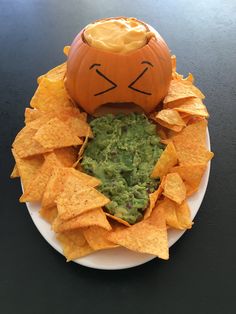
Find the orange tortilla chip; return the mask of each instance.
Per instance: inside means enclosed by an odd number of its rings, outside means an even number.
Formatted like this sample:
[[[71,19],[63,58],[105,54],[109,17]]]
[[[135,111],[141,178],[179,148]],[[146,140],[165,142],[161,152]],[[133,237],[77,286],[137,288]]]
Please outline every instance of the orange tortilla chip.
[[[16,178],[20,176],[16,163],[15,165],[10,176],[10,178],[13,178],[11,179]]]
[[[72,146],[80,145],[84,142],[80,139],[61,121],[57,118],[53,118],[55,119],[52,119],[42,126],[39,129],[34,136],[34,140],[35,140],[46,149],[52,149],[65,147]]]
[[[77,158],[77,150],[73,147],[67,147],[63,148],[55,149],[54,152],[57,158],[61,163],[63,166],[68,167],[72,167],[75,162]]]
[[[93,136],[91,129],[88,123],[84,121],[79,118],[75,117],[70,117],[65,123],[70,129],[75,134],[79,137],[88,137],[92,138]]]
[[[67,66],[66,63],[67,62],[63,63],[50,70],[45,74],[40,76],[37,80],[38,84],[40,84],[42,82],[43,78],[46,78],[52,81],[63,81],[65,77],[66,70]]]
[[[52,227],[55,232],[63,232],[69,230],[81,228],[84,228],[92,226],[97,226],[102,228],[106,230],[112,230],[111,226],[108,221],[105,214],[102,209],[103,208],[98,208],[91,210],[84,213],[71,219],[67,220],[61,220],[58,216],[55,220]]]
[[[179,79],[177,80],[172,80],[170,84],[167,96],[165,97],[163,102],[164,104],[169,103],[175,101],[179,99],[188,98],[198,97],[202,99],[205,98],[205,97],[198,88],[194,86],[190,80]]]
[[[52,149],[50,149],[46,148],[41,145],[33,138],[37,131],[29,126],[26,126],[20,131],[16,137],[15,141],[13,142],[13,146],[14,150],[19,157],[22,158],[30,157],[36,155],[46,153],[52,151]]]
[[[51,224],[53,223],[53,222],[56,218],[58,214],[57,207],[55,206],[53,207],[48,208],[42,207],[39,212],[42,218]]]
[[[206,147],[206,134],[207,120],[202,120],[198,122],[189,125],[185,128],[178,134],[172,137],[173,142],[175,146],[178,158],[180,165],[206,164],[213,156],[214,154],[208,151]]]
[[[172,109],[164,109],[160,111],[159,111],[156,116],[157,119],[160,123],[160,120],[168,124],[168,125],[181,126],[181,127],[185,126],[185,123],[178,112]]]
[[[208,118],[209,116],[206,106],[205,106],[200,98],[188,98],[190,99],[185,99],[181,101],[183,102],[177,102],[177,106],[175,107],[172,108],[180,113],[183,113],[195,116],[198,116]]]
[[[163,259],[169,259],[167,232],[165,220],[165,216],[160,212],[159,215],[155,215],[155,220],[152,218],[154,217],[153,213],[149,218],[127,228],[109,233],[107,239],[112,242],[116,244],[120,245],[134,251],[142,253],[146,253],[155,255]]]
[[[74,107],[74,104],[70,101],[67,93],[64,86],[64,82],[60,80],[59,81],[51,80],[46,77],[42,77],[44,78],[40,79],[40,83],[32,99],[31,98],[30,106],[33,108],[38,109],[43,112],[54,111],[59,111],[62,109],[70,107]]]
[[[150,194],[149,195],[149,205],[147,209],[145,211],[144,218],[142,219],[146,219],[151,216],[152,211],[154,208],[156,204],[156,203],[163,191],[163,188],[161,184],[160,184],[157,190],[154,192]]]
[[[42,200],[42,206],[45,207],[51,207],[56,204],[55,203],[56,198],[58,197],[63,190],[64,189],[64,185],[68,176],[75,176],[80,184],[85,185],[92,187],[96,187],[96,186],[100,185],[101,181],[98,179],[94,177],[88,175],[73,168],[61,167],[56,167],[58,168],[54,168],[50,178],[47,184]]]
[[[166,198],[158,205],[158,209],[164,210],[163,211],[165,215],[167,225],[170,227],[181,230],[188,229],[192,228],[192,223],[190,213],[188,206],[186,202],[184,202],[180,205],[177,204],[173,201],[167,198]]]
[[[96,251],[98,250],[107,249],[113,248],[119,246],[108,240],[107,241],[108,231],[100,227],[94,226],[92,227],[85,228],[83,232],[84,236],[88,243],[91,248]]]
[[[186,192],[188,197],[198,190],[202,177],[206,169],[206,164],[195,164],[193,165],[185,165],[173,167],[170,171],[171,172],[177,173],[180,175],[183,180],[186,187]]]
[[[63,49],[63,53],[67,56],[68,56],[70,48],[70,46],[65,46]]]
[[[170,169],[175,165],[177,164],[178,160],[176,151],[172,141],[170,141],[167,145],[164,151],[161,155],[159,159],[154,167],[153,172],[152,170],[151,176],[152,178],[156,178],[160,177],[161,178],[169,172],[169,168]]]
[[[64,186],[63,192],[60,194],[56,200],[59,216],[63,220],[70,219],[87,211],[93,209],[104,206],[111,201],[108,198],[94,188],[81,184],[81,180],[74,176],[68,176]]]
[[[44,114],[40,111],[35,109],[27,108],[25,110],[25,124],[27,124],[41,117]]]
[[[119,223],[128,227],[131,226],[129,223],[121,218],[106,212],[106,214],[105,212],[106,216],[116,221],[116,222],[120,222]]]
[[[157,124],[158,123],[163,127],[167,129],[169,129],[175,132],[180,132],[183,128],[183,126],[172,125],[167,123],[162,120],[158,119],[156,119]]]
[[[23,194],[20,198],[20,202],[34,202],[41,201],[48,182],[53,170],[53,167],[60,166],[61,166],[54,153],[50,153],[45,156],[45,160],[43,164],[37,173],[37,174],[27,185],[25,190]]]
[[[71,261],[86,255],[90,254],[94,251],[93,250],[88,244],[81,230],[74,230],[65,232],[57,234],[57,238],[62,246],[64,255],[67,259],[67,262]]]
[[[26,189],[32,180],[34,180],[42,165],[43,165],[44,159],[42,155],[34,156],[35,157],[25,158],[23,159],[19,157],[13,149],[12,152],[13,156],[14,156],[19,174],[20,175],[24,190],[25,189]]]
[[[176,56],[174,55],[171,56],[172,68],[172,72],[176,72]]]
[[[178,173],[170,173],[166,175],[166,176],[164,184],[164,188],[163,195],[165,195],[165,196],[179,204],[181,204],[186,197],[186,188],[182,179]]]

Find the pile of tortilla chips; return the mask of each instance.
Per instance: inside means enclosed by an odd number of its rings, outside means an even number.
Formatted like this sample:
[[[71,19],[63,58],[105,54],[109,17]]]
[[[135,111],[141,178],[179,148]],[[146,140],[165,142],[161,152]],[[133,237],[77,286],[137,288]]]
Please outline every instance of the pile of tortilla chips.
[[[41,202],[40,215],[51,224],[52,230],[56,233],[68,262],[99,250],[121,246],[137,252],[153,254],[163,259],[168,259],[169,255],[168,247],[167,228],[173,228],[182,230],[191,228],[192,224],[190,212],[186,198],[198,190],[200,183],[208,162],[214,155],[206,148],[206,135],[208,112],[202,101],[204,96],[198,88],[193,85],[193,78],[191,74],[185,79],[176,72],[176,59],[173,55],[173,72],[168,94],[157,112],[153,112],[150,117],[157,125],[157,131],[166,147],[156,164],[151,175],[154,179],[160,176],[161,182],[158,189],[149,196],[150,201],[143,220],[131,226],[121,219],[105,213],[103,208],[110,200],[96,189],[101,182],[96,178],[83,173],[80,164],[86,144],[93,135],[87,120],[87,114],[80,111],[69,98],[64,86],[64,80],[66,69],[66,62],[38,78],[39,85],[29,105],[34,109],[26,108],[25,113],[25,126],[18,134],[13,143],[12,151],[16,164],[11,175],[12,178],[20,176],[24,190],[19,202]]]

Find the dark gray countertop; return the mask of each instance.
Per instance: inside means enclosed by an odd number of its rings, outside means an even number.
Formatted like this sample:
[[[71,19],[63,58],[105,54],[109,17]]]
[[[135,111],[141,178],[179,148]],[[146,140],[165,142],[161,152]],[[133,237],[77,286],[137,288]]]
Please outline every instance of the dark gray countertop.
[[[102,0],[98,1],[14,0],[0,0],[0,87],[1,107],[0,111],[1,201],[0,230],[1,255],[0,268],[0,308],[2,314],[29,313],[157,313],[235,314],[236,246],[236,204],[235,200],[236,156],[235,138],[236,100],[236,2],[215,0],[201,1],[116,1]],[[166,40],[173,53],[177,56],[179,72],[185,74],[192,72],[196,78],[196,84],[206,95],[206,104],[211,115],[209,125],[212,149],[216,153],[213,161],[208,189],[192,230],[188,232],[170,249],[170,261],[154,260],[142,266],[133,269],[120,271],[100,271],[86,268],[73,263],[66,264],[64,258],[54,250],[41,236],[33,224],[24,204],[17,202],[22,190],[18,180],[10,181],[9,176],[13,166],[10,148],[15,135],[23,125],[23,114],[35,90],[37,77],[64,60],[62,50],[64,45],[69,44],[80,29],[94,19],[119,15],[134,16],[154,26]]]

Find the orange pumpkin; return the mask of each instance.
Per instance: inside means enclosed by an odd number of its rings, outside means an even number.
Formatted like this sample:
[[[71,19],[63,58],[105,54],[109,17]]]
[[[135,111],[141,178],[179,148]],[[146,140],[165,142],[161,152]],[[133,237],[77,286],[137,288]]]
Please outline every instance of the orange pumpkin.
[[[153,29],[145,24],[155,35],[150,38],[146,45],[136,50],[126,54],[116,53],[108,51],[104,51],[91,46],[86,43],[83,34],[84,30],[81,31],[74,40],[71,46],[68,57],[65,84],[67,90],[70,97],[88,113],[93,114],[101,106],[107,104],[114,104],[114,106],[124,106],[128,103],[132,103],[141,107],[143,111],[147,113],[151,111],[160,103],[167,93],[171,77],[171,56],[167,45],[161,36]]]

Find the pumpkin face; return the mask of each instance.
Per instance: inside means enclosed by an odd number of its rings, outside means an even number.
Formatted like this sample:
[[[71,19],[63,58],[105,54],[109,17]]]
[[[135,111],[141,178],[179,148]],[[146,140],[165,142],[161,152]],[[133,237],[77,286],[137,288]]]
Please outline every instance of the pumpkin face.
[[[167,93],[171,77],[171,59],[168,47],[159,34],[155,30],[155,36],[151,37],[147,44],[141,48],[126,54],[104,51],[88,45],[84,40],[82,31],[74,40],[71,46],[68,57],[65,85],[71,98],[83,108],[88,113],[93,114],[99,107],[108,103],[114,103],[114,106],[126,103],[133,103],[141,107],[143,111],[147,113],[153,110],[157,106]]]

